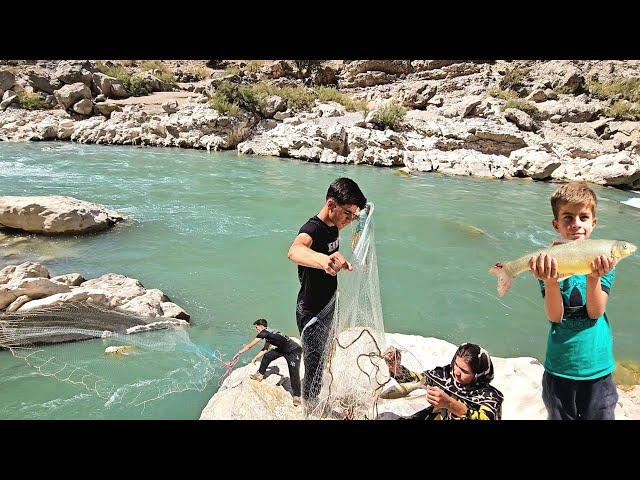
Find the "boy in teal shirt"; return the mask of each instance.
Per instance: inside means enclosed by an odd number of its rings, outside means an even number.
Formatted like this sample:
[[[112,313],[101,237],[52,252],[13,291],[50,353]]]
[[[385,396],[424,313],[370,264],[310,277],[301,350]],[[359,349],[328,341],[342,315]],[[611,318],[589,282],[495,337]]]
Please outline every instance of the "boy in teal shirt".
[[[615,366],[611,329],[605,309],[615,275],[615,260],[606,256],[597,257],[591,264],[592,273],[585,275],[575,275],[562,281],[558,281],[557,262],[553,256],[542,253],[530,259],[529,265],[532,273],[540,282],[546,313],[550,323],[542,385],[543,389],[542,396],[550,419],[574,420],[581,419],[613,419],[618,396],[612,376]],[[583,182],[571,182],[556,189],[550,198],[554,217],[552,225],[565,241],[585,240],[589,238],[597,222],[595,215],[597,200],[595,193]]]

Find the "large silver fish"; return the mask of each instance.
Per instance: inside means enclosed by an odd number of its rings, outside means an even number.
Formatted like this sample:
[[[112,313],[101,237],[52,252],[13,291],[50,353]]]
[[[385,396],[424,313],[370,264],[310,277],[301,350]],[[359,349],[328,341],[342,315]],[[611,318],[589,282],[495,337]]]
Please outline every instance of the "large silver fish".
[[[613,258],[616,262],[635,252],[638,248],[629,242],[620,240],[578,240],[555,244],[548,248],[539,250],[507,262],[499,262],[489,269],[489,273],[497,276],[497,288],[499,296],[503,297],[508,291],[517,275],[529,270],[529,259],[542,253],[546,253],[556,258],[558,266],[558,278],[564,278],[578,274],[591,274],[591,264],[595,258],[603,255]]]

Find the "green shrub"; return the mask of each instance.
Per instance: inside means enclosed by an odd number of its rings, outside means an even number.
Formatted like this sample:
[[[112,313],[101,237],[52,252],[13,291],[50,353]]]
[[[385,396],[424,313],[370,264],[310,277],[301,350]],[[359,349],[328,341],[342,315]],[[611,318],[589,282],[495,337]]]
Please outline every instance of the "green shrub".
[[[143,70],[148,71],[158,70],[163,73],[171,73],[171,69],[165,64],[160,60],[145,60],[140,62],[140,66]]]
[[[128,84],[132,75],[126,67],[120,64],[112,64],[108,65],[100,61],[99,60],[96,64],[97,70],[106,75],[117,79],[121,81],[125,84]]]
[[[489,94],[495,98],[499,98],[504,100],[508,100],[517,99],[518,95],[514,91],[510,90],[502,90],[499,86],[495,86],[489,89]]]
[[[278,94],[279,89],[262,83],[248,86],[241,86],[225,81],[219,85],[217,92],[230,103],[234,104],[237,106],[256,113],[260,112],[264,105],[267,97],[271,95]]]
[[[119,64],[107,65],[102,62],[97,62],[96,67],[99,71],[122,82],[129,94],[136,97],[148,95],[153,92],[147,85],[147,81],[140,77],[135,75],[132,75],[127,68]]]
[[[18,101],[22,109],[35,110],[49,109],[52,107],[46,103],[43,96],[37,93],[32,93],[25,91],[17,92]]]
[[[209,103],[221,106],[223,110],[228,109],[230,104],[256,113],[261,111],[267,98],[273,95],[277,95],[285,100],[289,109],[296,111],[309,110],[315,105],[315,100],[318,99],[325,102],[334,101],[343,105],[349,111],[362,111],[366,114],[368,110],[368,103],[363,100],[355,100],[349,96],[340,92],[333,88],[321,87],[313,90],[302,86],[288,87],[278,87],[262,82],[249,86],[238,85],[228,81],[222,81],[218,86],[214,95],[215,100]]]
[[[264,82],[261,82],[246,88],[251,89],[254,97],[259,101],[263,101],[267,96],[276,95],[284,99],[287,103],[288,108],[296,111],[303,110],[307,110],[311,108],[315,105],[315,100],[317,96],[316,92],[307,88],[302,86],[288,87],[277,87]]]
[[[368,103],[364,100],[355,100],[350,96],[339,91],[335,88],[331,87],[318,87],[314,90],[318,99],[323,102],[327,102],[331,101],[339,103],[345,107],[347,111],[362,111],[366,115],[368,112]]]
[[[368,101],[360,99],[355,99],[348,97],[343,104],[347,111],[358,111],[362,112],[365,117],[369,111]]]
[[[518,99],[512,99],[507,101],[507,102],[502,108],[503,112],[504,111],[510,108],[517,109],[523,111],[528,114],[535,119],[540,119],[540,113],[537,107],[533,103],[526,101]]]
[[[173,87],[177,86],[177,81],[171,69],[165,64],[159,60],[146,60],[141,62],[140,63],[140,68],[153,74],[157,78],[164,83],[168,84]]]
[[[614,118],[618,120],[629,120],[633,121],[640,120],[640,105],[636,103],[631,103],[623,101],[617,101],[610,107],[605,110],[605,115]]]
[[[522,86],[524,81],[530,70],[517,67],[513,67],[507,71],[503,77],[500,82],[500,88],[504,90],[508,90],[510,89],[515,90]]]
[[[137,76],[131,76],[126,84],[125,82],[125,86],[130,94],[135,97],[148,95],[153,92],[148,86],[146,81],[142,78]]]
[[[574,93],[571,88],[567,85],[563,85],[554,88],[554,91],[559,94],[572,94]]]
[[[238,67],[234,66],[230,66],[226,68],[225,69],[219,76],[239,76],[241,75],[241,71]]]
[[[335,88],[331,87],[318,87],[314,89],[317,96],[320,101],[325,102],[333,101],[338,103],[343,104],[345,97],[349,97],[348,96],[340,92]]]
[[[624,99],[634,102],[640,102],[640,78],[630,78],[628,79],[620,79],[607,83],[603,83],[596,81],[589,82],[587,88],[592,95],[603,100],[607,100],[619,96]]]
[[[253,84],[250,88],[259,95],[266,98],[267,96],[274,95],[278,95],[280,88],[269,84],[265,82],[261,82]]]
[[[233,116],[238,116],[240,111],[239,102],[240,104],[240,95],[239,86],[227,81],[223,81],[218,86],[215,92],[208,102],[221,114],[227,114]]]
[[[385,127],[394,130],[401,126],[403,120],[407,112],[405,108],[397,104],[393,103],[384,106],[378,109],[374,116],[374,121],[379,124]]]
[[[235,99],[238,93],[239,85],[235,83],[227,81],[222,81],[217,87],[217,91],[223,94],[230,99]]]
[[[252,60],[248,62],[245,68],[245,71],[251,74],[258,74],[262,66],[262,62],[258,60]]]
[[[301,86],[294,87],[287,87],[277,88],[275,94],[285,99],[289,108],[295,111],[308,110],[314,106],[316,97],[313,91]]]
[[[208,78],[211,76],[211,72],[208,68],[200,66],[190,68],[189,72],[193,75],[200,80]]]
[[[242,86],[238,88],[236,97],[237,101],[236,103],[247,110],[257,113],[260,112],[265,103],[266,98],[270,95],[267,91],[257,88],[254,86]]]
[[[209,100],[209,102],[213,108],[223,115],[228,115],[236,117],[239,115],[240,111],[239,107],[235,104],[229,101],[224,95],[217,91]]]
[[[171,72],[167,72],[161,71],[163,72],[156,73],[155,76],[161,81],[173,87],[177,87],[177,81],[173,73]]]

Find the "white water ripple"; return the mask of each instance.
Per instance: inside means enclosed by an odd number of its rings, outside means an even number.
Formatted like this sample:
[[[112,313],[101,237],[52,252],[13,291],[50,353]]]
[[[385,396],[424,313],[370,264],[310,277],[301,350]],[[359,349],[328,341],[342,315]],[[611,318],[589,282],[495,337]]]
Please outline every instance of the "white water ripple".
[[[640,208],[640,197],[634,197],[636,198],[631,198],[625,201],[621,201],[621,203],[637,208]]]

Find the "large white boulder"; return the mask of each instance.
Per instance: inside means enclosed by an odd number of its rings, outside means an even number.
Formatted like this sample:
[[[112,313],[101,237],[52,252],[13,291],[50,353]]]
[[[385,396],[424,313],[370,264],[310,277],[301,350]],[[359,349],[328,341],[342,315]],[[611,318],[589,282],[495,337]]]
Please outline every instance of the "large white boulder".
[[[125,216],[100,205],[66,196],[0,196],[0,226],[8,227],[33,233],[56,234],[78,234],[102,230],[110,227],[120,221],[125,220]]]
[[[268,376],[261,382],[248,379],[249,375],[257,371],[258,366],[251,363],[232,372],[201,413],[200,420],[219,419],[305,419],[303,408],[293,406],[287,365],[283,357],[271,364],[267,371]],[[503,358],[492,356],[495,373],[492,385],[503,393],[502,420],[520,419],[547,419],[547,413],[542,398],[541,382],[544,368],[540,361],[531,357]],[[458,346],[443,340],[412,335],[396,334],[386,334],[386,345],[394,345],[404,350],[402,363],[412,370],[421,371],[450,363]],[[410,415],[428,406],[424,389],[416,389],[405,397],[393,399],[378,399],[377,411],[379,419],[392,419]],[[630,388],[618,389],[619,399],[615,413],[617,419],[640,419],[640,385]],[[301,366],[301,378],[305,371]]]

